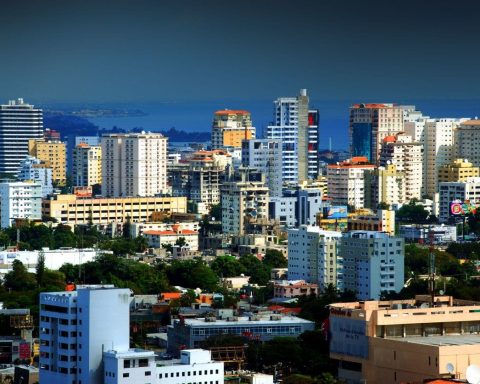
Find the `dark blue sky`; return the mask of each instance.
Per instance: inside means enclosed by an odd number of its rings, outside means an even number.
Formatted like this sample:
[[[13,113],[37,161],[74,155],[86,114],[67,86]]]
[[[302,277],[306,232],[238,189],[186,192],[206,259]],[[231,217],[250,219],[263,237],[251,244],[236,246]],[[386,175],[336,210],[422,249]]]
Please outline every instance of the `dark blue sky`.
[[[83,1],[69,0],[2,0],[0,11],[0,37],[2,54],[0,61],[0,100],[22,96],[37,103],[54,102],[90,102],[221,101],[237,100],[270,101],[279,96],[294,95],[304,86],[316,100],[407,101],[411,99],[476,99],[480,88],[479,63],[480,55],[478,18],[480,3],[474,0],[443,1],[411,0],[396,1],[296,0],[187,1],[149,0]]]

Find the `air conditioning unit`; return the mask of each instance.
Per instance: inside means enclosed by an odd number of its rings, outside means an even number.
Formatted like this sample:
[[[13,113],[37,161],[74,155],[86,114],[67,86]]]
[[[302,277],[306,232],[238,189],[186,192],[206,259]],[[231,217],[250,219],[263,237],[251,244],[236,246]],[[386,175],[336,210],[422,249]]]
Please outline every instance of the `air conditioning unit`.
[[[275,321],[279,321],[283,318],[282,317],[281,315],[271,315],[270,318],[270,320]]]
[[[238,317],[236,316],[230,316],[229,318],[228,316],[226,320],[230,322],[237,321],[238,321]]]

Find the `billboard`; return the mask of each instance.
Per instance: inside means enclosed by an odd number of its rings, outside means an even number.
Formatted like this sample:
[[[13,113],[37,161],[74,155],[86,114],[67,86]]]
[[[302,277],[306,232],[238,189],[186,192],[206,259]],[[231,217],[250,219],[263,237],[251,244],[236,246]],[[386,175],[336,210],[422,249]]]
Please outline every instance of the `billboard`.
[[[477,210],[480,206],[480,204],[473,204],[468,200],[463,201],[457,200],[450,202],[450,215],[457,216],[463,216],[471,214],[476,214]]]
[[[337,316],[330,316],[330,333],[331,337],[330,348],[330,352],[368,359],[368,338],[366,335],[366,328],[365,321],[349,318],[344,318]]]
[[[323,212],[323,217],[329,219],[336,219],[347,218],[347,206],[332,206],[328,207],[324,207]]]

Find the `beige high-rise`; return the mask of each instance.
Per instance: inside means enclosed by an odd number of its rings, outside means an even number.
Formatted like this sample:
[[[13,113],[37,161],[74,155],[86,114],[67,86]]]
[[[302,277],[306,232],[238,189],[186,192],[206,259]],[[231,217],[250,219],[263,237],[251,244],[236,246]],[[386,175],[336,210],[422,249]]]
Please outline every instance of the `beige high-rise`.
[[[47,167],[52,168],[52,176],[53,182],[59,185],[65,185],[66,181],[66,143],[59,141],[50,141],[31,139],[29,142],[29,155],[37,158],[45,163]]]
[[[91,146],[81,142],[73,151],[73,168],[72,166],[73,182],[73,186],[91,186],[102,183],[102,155],[101,146]]]
[[[101,140],[102,152],[102,194],[107,197],[146,196],[154,196],[166,192],[167,182],[167,174],[166,170],[167,158],[167,138],[160,134],[143,133],[117,134],[104,135]]]

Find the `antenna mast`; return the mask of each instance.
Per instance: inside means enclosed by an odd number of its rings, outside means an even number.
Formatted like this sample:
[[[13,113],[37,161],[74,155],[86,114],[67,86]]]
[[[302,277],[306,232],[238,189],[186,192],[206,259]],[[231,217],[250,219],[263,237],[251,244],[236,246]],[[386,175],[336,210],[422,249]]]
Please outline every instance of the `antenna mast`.
[[[428,235],[429,241],[429,292],[431,296],[432,308],[434,304],[435,294],[435,272],[436,274],[435,265],[434,240],[434,232],[430,226]]]

